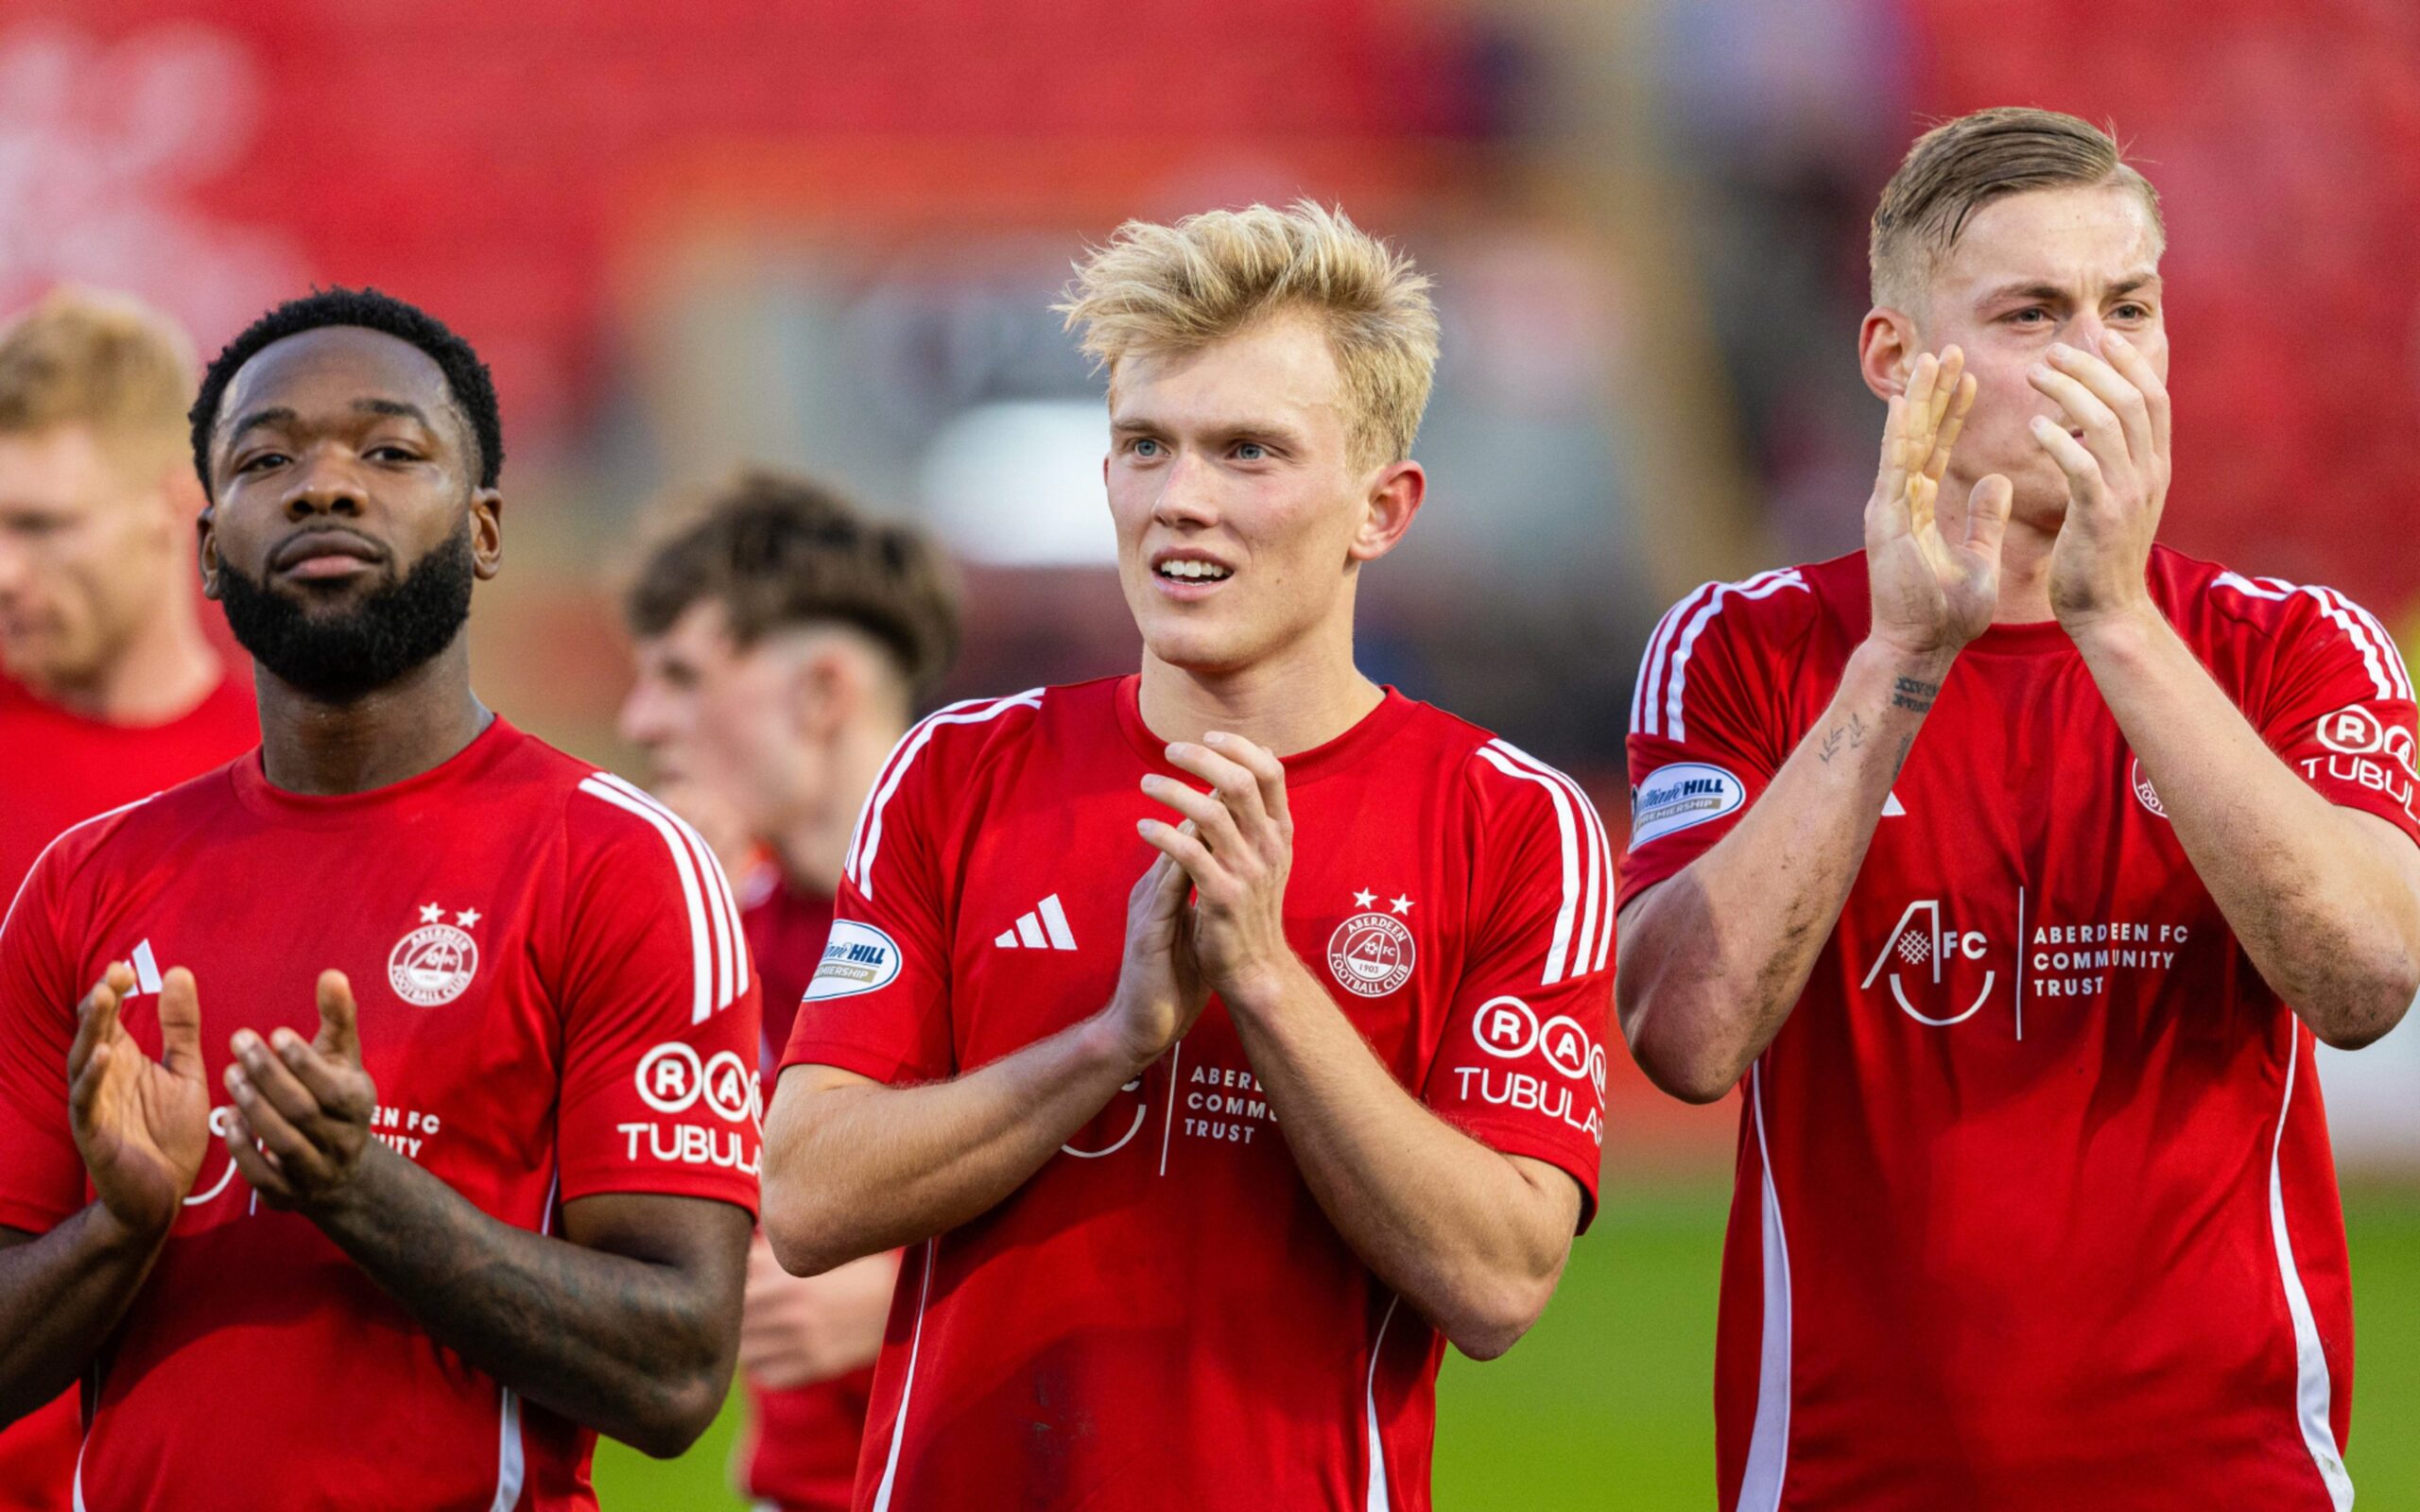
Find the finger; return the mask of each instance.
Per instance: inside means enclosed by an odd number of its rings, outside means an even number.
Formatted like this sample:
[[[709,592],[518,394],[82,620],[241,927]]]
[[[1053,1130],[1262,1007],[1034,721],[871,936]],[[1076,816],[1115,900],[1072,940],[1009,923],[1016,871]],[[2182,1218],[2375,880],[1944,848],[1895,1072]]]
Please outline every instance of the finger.
[[[1924,474],[1937,482],[1944,476],[1957,440],[1979,390],[1978,381],[1971,373],[1961,379],[1934,439],[1931,452],[1923,468]]]
[[[2071,422],[2084,431],[2083,445],[2107,463],[2121,463],[2128,460],[2123,431],[2114,411],[2079,380],[2046,364],[2036,364],[2028,372],[2031,386],[2060,405]]]
[[[1940,488],[1936,481],[1921,474],[1910,478],[1908,499],[1909,521],[1911,533],[1922,534],[1935,528],[1935,505]]]
[[[324,1176],[328,1168],[321,1149],[277,1103],[263,1094],[254,1076],[242,1064],[229,1065],[222,1077],[239,1111],[263,1147],[277,1159],[280,1168],[306,1182]],[[270,1069],[300,1095],[302,1091],[272,1061]]]
[[[1282,824],[1290,822],[1284,764],[1272,751],[1248,739],[1220,732],[1210,732],[1203,742],[1247,769],[1254,780],[1264,814]]]
[[[1211,850],[1233,854],[1245,845],[1234,812],[1215,794],[1201,792],[1153,773],[1141,780],[1145,794],[1171,808],[1195,826],[1201,839]]]
[[[248,1183],[257,1192],[277,1205],[291,1204],[296,1194],[279,1165],[262,1150],[253,1128],[241,1109],[230,1110],[223,1141],[234,1163]]]
[[[1938,384],[1940,367],[1939,360],[1934,354],[1927,353],[1920,356],[1910,375],[1905,393],[1909,414],[1909,436],[1929,438],[1932,404]]]
[[[316,991],[320,1027],[313,1046],[327,1058],[354,1067],[361,1065],[356,1007],[346,974],[339,971],[323,971],[317,979]]]
[[[200,1038],[200,1014],[196,978],[188,969],[175,966],[162,979],[159,1012],[163,1040],[161,1064],[174,1076],[198,1083],[204,1078],[205,1065]]]
[[[238,1067],[251,1087],[293,1126],[315,1138],[328,1110],[255,1032],[246,1029],[237,1032],[231,1044]]]
[[[1138,821],[1138,832],[1146,841],[1173,860],[1190,879],[1195,887],[1200,887],[1205,880],[1222,877],[1224,873],[1212,852],[1198,836],[1157,819],[1146,818]]]
[[[2047,418],[2037,416],[2031,421],[2031,431],[2035,440],[2054,460],[2068,479],[2071,499],[2080,504],[2097,503],[2102,495],[2105,486],[2099,461],[2090,450],[2068,434],[2066,430]]]
[[[1255,827],[1268,816],[1255,774],[1227,754],[1205,744],[1175,743],[1167,747],[1169,762],[1207,782],[1241,828]]]
[[[2116,419],[2130,458],[2147,468],[2154,455],[2152,422],[2141,391],[2104,359],[2060,342],[2050,349],[2050,361],[2054,369],[2080,383],[2105,405]]]
[[[1906,533],[1906,487],[1909,471],[1904,462],[1903,434],[1908,411],[1907,401],[1899,395],[1889,398],[1884,438],[1870,508],[1869,534],[1886,538]]]
[[[110,1045],[102,1044],[93,1047],[80,1069],[71,1075],[70,1097],[71,1115],[76,1123],[90,1125],[104,1086],[112,1057]]]
[[[132,971],[123,964],[112,964],[78,1006],[78,1030],[71,1044],[68,1067],[71,1080],[77,1077],[98,1047],[111,1041],[118,1031],[117,1016],[120,1001],[136,985]]]
[[[321,1118],[353,1122],[360,1113],[360,1079],[357,1066],[328,1056],[315,1042],[306,1042],[294,1031],[282,1027],[271,1033],[271,1047],[278,1061],[318,1106]]]
[[[2164,383],[2149,360],[2135,344],[2117,332],[2105,332],[2101,344],[2105,358],[2141,393],[2151,423],[2152,440],[2155,455],[2165,462],[2169,454],[2170,427],[2170,399]]]
[[[1979,480],[1966,505],[1964,541],[1969,552],[1996,563],[2013,505],[2013,485],[2005,475],[1995,473]]]
[[[1961,387],[1963,370],[1963,353],[1961,348],[1951,344],[1943,351],[1930,402],[1927,423],[1926,429],[1927,436],[1936,435]]]

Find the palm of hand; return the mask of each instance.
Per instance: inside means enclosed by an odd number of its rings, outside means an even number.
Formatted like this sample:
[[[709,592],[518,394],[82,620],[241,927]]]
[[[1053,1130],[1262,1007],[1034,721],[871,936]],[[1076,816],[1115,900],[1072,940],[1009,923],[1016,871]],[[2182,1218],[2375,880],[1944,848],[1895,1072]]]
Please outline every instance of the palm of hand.
[[[1962,354],[1953,346],[1938,361],[1928,354],[1921,358],[1905,394],[1892,400],[1876,487],[1865,516],[1874,628],[1912,651],[1956,649],[1988,627],[1996,604],[1999,541],[2010,501],[2009,484],[1996,475],[1980,480],[1966,502],[1944,507],[1942,483],[1959,433],[1978,390],[1973,378],[1962,375]]]
[[[156,1220],[163,1214],[172,1215],[194,1183],[210,1141],[208,1091],[199,1077],[182,1076],[141,1054],[122,1030],[101,1073],[102,1083],[88,1118],[78,1121],[77,1138],[97,1194],[121,1217]]]

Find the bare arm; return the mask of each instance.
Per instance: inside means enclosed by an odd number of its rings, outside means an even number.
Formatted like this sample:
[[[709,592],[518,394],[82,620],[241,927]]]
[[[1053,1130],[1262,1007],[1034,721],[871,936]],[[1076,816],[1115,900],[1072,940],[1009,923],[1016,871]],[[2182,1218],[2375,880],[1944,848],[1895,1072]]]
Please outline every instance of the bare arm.
[[[873,1363],[879,1353],[900,1266],[900,1253],[894,1250],[856,1260],[817,1277],[788,1275],[761,1236],[751,1246],[738,1363],[743,1372],[761,1388],[784,1390],[837,1378]]]
[[[1945,655],[1907,653],[1871,640],[1853,653],[1834,699],[1756,802],[1727,835],[1680,872],[1632,901],[1619,917],[1616,993],[1620,1025],[1636,1063],[1661,1089],[1686,1101],[1704,1104],[1726,1094],[1781,1029],[1835,925],[1863,861],[1889,792],[1950,663]]]
[[[1304,1177],[1339,1233],[1368,1266],[1468,1355],[1484,1360],[1507,1351],[1545,1311],[1568,1255],[1582,1201],[1577,1182],[1548,1162],[1499,1153],[1442,1121],[1399,1085],[1294,953],[1284,933],[1283,902],[1293,840],[1282,764],[1269,751],[1234,735],[1169,746],[1168,760],[1212,784],[1206,794],[1156,775],[1144,780],[1145,792],[1186,816],[1184,827],[1145,820],[1144,836],[1184,868],[1198,894],[1193,943],[1206,979],[1219,990]]]
[[[1184,925],[1184,874],[1171,863],[1159,861],[1139,881],[1130,900],[1126,954],[1113,1003],[1090,1018],[982,1068],[945,1081],[896,1089],[831,1066],[800,1065],[784,1072],[768,1119],[764,1177],[766,1234],[786,1269],[816,1275],[854,1259],[930,1238],[989,1211],[1023,1184],[1120,1089],[1167,1050],[1198,1015],[1207,996],[1178,962],[1174,950]]]
[[[1975,387],[1955,347],[1920,358],[1904,395],[1892,399],[1879,472],[1865,519],[1873,623],[1866,642],[1852,654],[1831,703],[1778,771],[1758,802],[1709,851],[1622,910],[1616,983],[1617,1015],[1635,1061],[1660,1088],[1687,1101],[1706,1103],[1725,1095],[1779,1032],[1834,927],[1870,844],[1883,803],[1959,649],[1988,627],[1996,601],[1999,549],[2012,497],[2005,478],[1984,477],[1962,505],[1941,494],[1939,485]]]
[[[2035,438],[2068,476],[2069,509],[2051,556],[2051,601],[2135,753],[2156,786],[2181,846],[2263,977],[2325,1041],[2345,1049],[2369,1044],[2395,1026],[2420,992],[2420,850],[2382,818],[2329,803],[2273,753],[2150,600],[2144,576],[2169,474],[2169,401],[2156,369],[2114,332],[2103,337],[2103,357],[2059,346],[2032,380],[2085,432],[2081,442],[2057,424],[2037,421]]]
[[[134,987],[132,971],[121,964],[83,999],[68,1063],[68,1108],[78,1145],[99,1196],[42,1237],[0,1228],[0,1422],[12,1421],[53,1399],[82,1373],[130,1306],[156,1261],[198,1172],[208,1139],[208,1105],[200,1055],[199,1010],[191,973],[172,970],[163,986],[160,1014],[164,1042],[161,1061],[148,1060],[118,1022],[119,1003]]]
[[[250,1030],[237,1032],[226,1082],[236,1102],[226,1143],[240,1170],[265,1201],[306,1215],[439,1341],[518,1394],[659,1457],[681,1453],[711,1421],[726,1395],[735,1353],[750,1216],[741,1207],[707,1199],[637,1194],[596,1194],[565,1204],[562,1239],[516,1228],[485,1214],[442,1181],[368,1134],[377,1092],[360,1064],[352,997],[340,972],[320,977],[320,1034],[313,1043],[281,1028],[270,1044]]]

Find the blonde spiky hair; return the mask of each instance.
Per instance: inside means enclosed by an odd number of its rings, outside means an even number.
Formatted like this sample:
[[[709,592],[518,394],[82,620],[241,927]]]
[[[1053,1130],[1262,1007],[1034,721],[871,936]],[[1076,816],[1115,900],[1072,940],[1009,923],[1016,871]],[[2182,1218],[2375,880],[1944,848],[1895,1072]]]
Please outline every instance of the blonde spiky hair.
[[[1351,404],[1350,435],[1356,460],[1368,465],[1407,459],[1428,398],[1439,349],[1438,326],[1427,281],[1405,255],[1357,227],[1340,212],[1304,198],[1283,211],[1262,204],[1189,215],[1171,226],[1131,220],[1080,264],[1059,310],[1089,356],[1107,368],[1114,387],[1119,363],[1131,354],[1198,352],[1280,312],[1300,310],[1323,326]]]

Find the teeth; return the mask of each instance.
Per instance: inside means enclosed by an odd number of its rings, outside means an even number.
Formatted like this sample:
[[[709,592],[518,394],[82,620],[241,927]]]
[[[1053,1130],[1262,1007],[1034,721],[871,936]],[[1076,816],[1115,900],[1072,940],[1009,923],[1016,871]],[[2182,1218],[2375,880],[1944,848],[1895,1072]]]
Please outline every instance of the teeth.
[[[1162,576],[1181,580],[1209,581],[1223,579],[1232,575],[1229,570],[1212,562],[1187,559],[1176,559],[1162,563],[1158,569]]]

